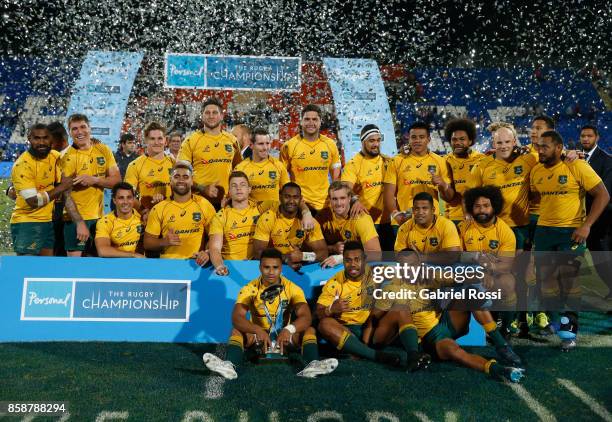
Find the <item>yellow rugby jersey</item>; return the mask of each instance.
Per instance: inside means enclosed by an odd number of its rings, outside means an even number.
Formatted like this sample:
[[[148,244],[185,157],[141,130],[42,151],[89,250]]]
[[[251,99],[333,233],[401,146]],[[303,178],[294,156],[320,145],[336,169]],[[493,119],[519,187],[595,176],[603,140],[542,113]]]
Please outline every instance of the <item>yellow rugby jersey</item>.
[[[122,219],[117,216],[115,212],[108,213],[99,220],[96,225],[96,238],[109,238],[112,246],[122,251],[131,253],[135,252],[143,232],[143,226],[140,214],[134,210],[132,216],[127,219]]]
[[[146,155],[142,155],[130,163],[127,168],[124,181],[132,185],[137,192],[139,192],[141,204],[143,208],[151,209],[151,203],[152,197],[156,194],[160,194],[164,196],[164,200],[172,195],[170,184],[170,174],[175,162],[171,156],[165,155],[162,159],[158,160],[152,158]]]
[[[251,188],[250,198],[255,201],[259,202],[266,201],[279,201],[279,192],[281,187],[290,181],[287,170],[284,165],[277,159],[273,157],[269,157],[268,159],[258,163],[253,162],[251,158],[246,159],[237,165],[235,171],[243,171],[248,177]]]
[[[455,225],[452,221],[442,216],[436,216],[434,221],[428,228],[422,228],[414,222],[414,218],[410,219],[399,227],[394,248],[395,251],[401,251],[407,248],[423,253],[432,253],[437,252],[454,247],[461,247],[461,241]]]
[[[390,158],[380,154],[376,157],[370,158],[366,158],[362,152],[358,152],[344,167],[341,180],[353,183],[353,189],[359,196],[361,203],[368,209],[375,224],[380,224],[384,208],[383,183],[386,170],[391,160]]]
[[[343,218],[335,215],[330,208],[325,208],[314,217],[319,223],[327,244],[333,244],[340,241],[344,242],[352,240],[357,240],[364,244],[368,241],[378,236],[371,216],[367,214],[362,214],[355,218]]]
[[[61,159],[62,170],[63,174],[70,177],[74,177],[85,174],[100,177],[105,177],[109,169],[117,166],[115,159],[112,152],[109,147],[102,143],[97,144],[92,144],[90,150],[80,150],[70,146]],[[90,186],[77,188],[73,187],[71,196],[74,201],[81,216],[85,220],[99,219],[103,213],[103,206],[104,188]]]
[[[537,224],[541,226],[554,227],[578,227],[582,225],[586,217],[585,197],[586,192],[597,186],[602,180],[585,160],[576,160],[571,163],[560,162],[550,168],[546,168],[543,164],[539,164],[533,169],[531,177],[531,189],[540,194],[540,216]]]
[[[192,163],[194,171],[194,184],[210,185],[214,183],[223,188],[224,193],[228,193],[229,181],[229,176],[232,170],[232,164],[236,151],[240,151],[235,136],[223,130],[219,135],[213,135],[198,130],[190,135],[182,144],[178,154],[177,161],[184,160]]]
[[[488,227],[485,227],[472,220],[462,222],[460,225],[461,238],[464,250],[470,252],[482,252],[512,256],[516,249],[516,239],[513,231],[501,218],[495,218],[495,223]]]
[[[335,141],[321,134],[316,141],[310,142],[298,135],[288,141],[281,147],[280,158],[291,175],[291,179],[301,186],[304,201],[317,210],[321,210],[326,204],[330,184],[329,179],[329,174],[332,167],[341,165],[339,154]]]
[[[192,195],[191,199],[184,203],[179,203],[169,198],[157,204],[151,210],[147,222],[145,232],[153,236],[164,238],[169,229],[173,229],[181,241],[181,245],[166,247],[161,254],[161,258],[188,259],[200,250],[205,232],[210,225],[215,215],[215,210],[208,200],[198,195]]]
[[[372,278],[372,272],[370,267],[366,265],[366,271],[360,280],[350,280],[346,276],[343,269],[326,282],[316,303],[327,308],[336,300],[347,300],[349,303],[349,309],[338,316],[333,316],[341,323],[345,325],[360,325],[364,324],[370,315],[372,304],[372,296],[375,285]]]
[[[452,153],[446,156],[445,159],[449,166],[451,171],[450,175],[453,185],[455,191],[462,195],[468,188],[468,180],[470,176],[470,173],[475,164],[485,156],[477,151],[470,150],[467,158],[461,158]],[[452,220],[463,220],[463,208],[461,204],[455,206],[447,205],[448,213],[448,217]]]
[[[298,217],[292,218],[288,218],[283,216],[280,210],[268,210],[260,216],[257,222],[253,239],[269,242],[270,246],[278,249],[281,253],[286,254],[292,252],[294,248],[301,249],[304,243],[316,241],[324,239],[319,223],[315,221],[314,229],[309,231],[304,231],[301,227],[301,221]]]
[[[217,212],[211,223],[209,235],[223,234],[223,244],[221,252],[223,259],[234,260],[248,260],[253,258],[253,239],[256,225],[261,213],[269,209],[276,209],[279,204],[267,201],[258,205],[253,201],[249,201],[249,206],[241,210],[236,209],[228,205]]]
[[[29,206],[20,191],[30,189],[34,189],[39,192],[46,191],[51,191],[54,187],[61,179],[61,172],[59,164],[60,156],[58,152],[52,150],[45,159],[36,159],[27,151],[20,155],[14,164],[11,173],[11,180],[17,195],[15,207],[11,216],[10,223],[40,222],[50,222],[52,219],[54,199],[44,206],[39,208],[33,208]]]
[[[384,183],[392,184],[397,187],[397,200],[400,211],[404,211],[413,207],[412,201],[415,195],[421,192],[426,192],[432,195],[437,213],[440,213],[438,191],[431,181],[432,173],[441,176],[446,183],[450,182],[446,161],[440,156],[434,153],[430,152],[423,157],[417,157],[413,155],[399,154],[394,157],[385,174]]]
[[[471,177],[468,183],[469,188],[486,185],[491,185],[498,186],[501,190],[504,201],[504,207],[499,215],[510,227],[523,226],[529,224],[529,178],[533,167],[537,164],[535,158],[532,154],[524,154],[517,157],[513,162],[509,163],[500,159],[494,159],[482,160],[474,166],[471,172]]]
[[[240,290],[236,302],[238,304],[243,304],[249,308],[251,322],[269,331],[270,325],[264,307],[264,303],[260,298],[261,293],[265,290],[266,286],[260,276],[250,282]],[[281,303],[284,302],[283,307],[285,311],[284,315],[280,316],[284,319],[284,325],[290,323],[289,317],[295,306],[301,303],[306,303],[306,299],[303,290],[298,286],[286,278],[281,275],[281,282],[283,289],[279,296],[270,303],[266,303],[269,315],[275,322]]]

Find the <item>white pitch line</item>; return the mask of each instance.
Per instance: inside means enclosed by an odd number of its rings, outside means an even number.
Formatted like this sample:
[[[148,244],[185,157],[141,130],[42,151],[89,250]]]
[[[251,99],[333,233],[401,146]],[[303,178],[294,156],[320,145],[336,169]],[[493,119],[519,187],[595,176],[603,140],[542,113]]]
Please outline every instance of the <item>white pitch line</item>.
[[[555,416],[547,409],[541,404],[522,386],[515,383],[505,382],[527,405],[542,421],[556,421]]]
[[[413,414],[422,422],[433,422],[425,413],[418,411],[417,411]]]
[[[224,386],[226,379],[219,375],[210,375],[206,382],[204,395],[206,399],[219,399],[223,397],[224,393]],[[214,353],[218,355],[222,349],[221,345],[217,345]]]
[[[458,415],[456,412],[448,411],[446,412],[445,413],[445,422],[457,422],[458,420]]]
[[[586,405],[596,414],[606,421],[612,421],[612,416],[603,405],[602,405],[577,386],[571,381],[566,379],[562,379],[558,378],[557,381],[559,383],[568,390],[575,396],[578,398]]]

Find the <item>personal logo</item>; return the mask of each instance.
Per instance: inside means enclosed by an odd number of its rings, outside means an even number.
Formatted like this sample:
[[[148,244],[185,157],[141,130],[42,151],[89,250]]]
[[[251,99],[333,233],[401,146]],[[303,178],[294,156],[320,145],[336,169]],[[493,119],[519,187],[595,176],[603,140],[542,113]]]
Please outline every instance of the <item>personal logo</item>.
[[[375,170],[376,171],[378,171],[380,167],[380,165],[376,165]]]
[[[347,230],[345,230],[344,236],[346,240],[351,239],[352,235],[351,231]]]
[[[146,176],[151,177],[155,175],[154,170],[151,169],[148,174],[148,175]]]
[[[327,160],[329,157],[329,155],[327,151],[321,151],[321,153],[320,154],[322,159]]]
[[[196,222],[200,222],[201,220],[201,213],[199,212],[193,212],[192,215],[192,219]]]
[[[116,237],[119,239],[123,237],[123,232],[124,231],[120,230],[116,232]]]
[[[435,173],[437,169],[436,165],[428,165],[428,168],[427,169],[429,173]]]
[[[301,153],[297,158],[298,159],[305,159],[305,153]]]
[[[84,171],[88,169],[88,167],[86,163],[84,163],[81,168],[81,171]]]
[[[237,227],[237,223],[238,222],[234,221],[231,228],[234,229],[238,228]]]
[[[560,175],[558,178],[559,185],[560,184],[566,184],[568,179],[567,175]]]
[[[169,222],[171,223],[175,222],[175,215],[171,215],[169,218]]]
[[[231,153],[233,152],[233,148],[231,144],[225,144],[225,148],[226,152]]]
[[[204,148],[204,152],[210,152],[210,146],[208,145]]]
[[[495,179],[496,177],[496,171],[493,171],[489,176],[488,178],[491,179]]]
[[[438,246],[438,242],[439,244],[437,237],[431,237],[429,240],[430,245],[433,246]]]
[[[101,166],[105,165],[106,162],[104,157],[97,157],[97,162],[99,166]]]
[[[276,171],[269,171],[269,178],[273,180],[275,180],[277,176],[277,175]]]
[[[493,249],[497,249],[499,245],[499,241],[497,240],[490,240],[489,243],[489,248]]]
[[[304,237],[304,231],[300,229],[299,228],[296,232],[296,237],[300,239]]]
[[[367,176],[372,176],[373,171],[372,170],[373,169],[368,170],[366,177]]]
[[[517,175],[521,175],[523,172],[523,167],[521,166],[515,166],[514,169],[514,174]]]

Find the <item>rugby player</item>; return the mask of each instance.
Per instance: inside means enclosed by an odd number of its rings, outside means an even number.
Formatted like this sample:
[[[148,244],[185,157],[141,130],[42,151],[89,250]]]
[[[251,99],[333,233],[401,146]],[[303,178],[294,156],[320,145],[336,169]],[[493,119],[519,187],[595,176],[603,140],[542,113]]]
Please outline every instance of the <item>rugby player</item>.
[[[304,231],[300,218],[300,206],[302,199],[300,186],[293,182],[289,182],[282,186],[280,193],[280,204],[277,210],[269,210],[262,214],[258,220],[253,238],[254,258],[258,259],[264,249],[270,246],[281,251],[283,255],[283,262],[289,265],[295,270],[299,270],[303,262],[323,261],[328,255],[327,246],[319,224],[315,221],[313,230]],[[254,153],[257,154],[257,146]]]
[[[102,217],[103,207],[104,189],[110,189],[121,180],[120,172],[112,152],[109,147],[100,142],[93,142],[88,117],[82,114],[74,114],[68,117],[68,129],[73,142],[61,159],[62,174],[73,178],[73,187],[70,196],[74,203],[67,199],[65,206],[71,220],[64,225],[64,232],[65,248],[68,256],[80,257],[85,249],[87,241],[95,230],[95,225],[98,219]]]
[[[237,144],[236,138],[231,134],[221,129],[221,124],[224,116],[222,103],[217,98],[211,97],[202,104],[202,128],[189,135],[182,144],[178,156],[178,160],[184,160],[190,163],[194,170],[194,189],[206,198],[218,209],[222,199],[228,193],[228,178],[232,170],[241,160],[240,149]]]
[[[145,256],[137,251],[143,235],[143,226],[140,214],[134,209],[135,193],[133,187],[129,183],[121,182],[112,187],[112,200],[115,205],[115,210],[107,214],[97,222],[96,229],[95,244],[98,252],[98,256],[103,257],[144,258]]]
[[[328,189],[330,201],[330,205],[315,216],[321,227],[328,249],[329,257],[323,261],[322,266],[331,267],[338,265],[342,262],[342,256],[345,242],[352,240],[361,242],[366,252],[380,252],[381,250],[378,234],[370,215],[365,213],[360,214],[356,217],[350,217],[351,190],[347,182],[334,181]]]
[[[33,255],[52,256],[54,245],[54,229],[52,221],[55,200],[72,187],[72,178],[62,176],[59,164],[60,153],[51,149],[51,136],[46,125],[39,123],[33,125],[28,132],[29,149],[18,157],[11,171],[11,179],[16,195],[15,207],[11,216],[10,225],[14,251],[18,255]]]
[[[530,184],[532,191],[540,198],[540,213],[535,234],[535,252],[554,251],[561,253],[536,255],[536,267],[541,289],[542,304],[545,310],[551,311],[551,323],[548,327],[549,331],[558,333],[562,340],[562,351],[568,351],[576,346],[576,335],[578,328],[577,312],[580,308],[580,285],[577,277],[580,266],[578,258],[585,251],[585,243],[592,227],[610,201],[610,196],[601,179],[584,160],[576,160],[568,164],[562,160],[563,142],[562,138],[557,131],[544,131],[537,142],[537,148],[539,155],[539,163],[532,172]],[[587,192],[594,198],[588,216],[585,207],[585,196]],[[571,311],[559,318],[558,311],[567,306]]]
[[[215,210],[208,200],[198,195],[192,194],[193,178],[193,169],[189,163],[178,161],[172,169],[170,186],[172,191],[172,196],[156,204],[151,210],[147,221],[144,238],[144,249],[152,251],[161,251],[161,258],[188,259],[195,258],[197,265],[205,265],[209,259],[209,255],[206,249],[206,233],[215,214]]]
[[[330,185],[329,176],[334,181],[340,179],[341,165],[339,153],[335,141],[325,136],[320,134],[321,122],[321,110],[317,105],[309,104],[303,108],[301,115],[301,133],[283,144],[280,153],[280,159],[286,166],[292,181],[300,185],[304,199],[314,214],[325,207],[327,200],[327,191]]]
[[[250,198],[256,202],[269,201],[278,201],[280,187],[285,185],[289,180],[288,173],[283,163],[274,157],[270,156],[271,142],[271,138],[268,132],[265,128],[256,128],[253,132],[252,157],[246,159],[236,166],[235,170],[244,172],[248,176],[251,189]]]
[[[275,249],[265,249],[261,255],[259,266],[261,275],[250,282],[240,290],[232,314],[233,327],[226,349],[226,361],[210,353],[203,354],[203,360],[208,369],[221,375],[227,379],[235,379],[238,375],[236,370],[242,362],[245,349],[256,347],[265,353],[272,344],[269,332],[271,324],[268,317],[274,322],[278,318],[283,318],[284,327],[280,332],[276,341],[280,347],[281,354],[285,354],[290,350],[301,346],[301,353],[305,366],[297,375],[302,377],[313,378],[333,372],[339,363],[334,358],[319,360],[316,332],[312,326],[312,317],[302,289],[282,275],[282,253]],[[264,310],[264,303],[261,296],[265,289],[273,286],[282,286],[281,294],[267,305],[268,313]],[[282,300],[288,307],[282,316],[277,314]],[[289,319],[295,313],[295,320]],[[246,319],[249,312],[251,320]]]

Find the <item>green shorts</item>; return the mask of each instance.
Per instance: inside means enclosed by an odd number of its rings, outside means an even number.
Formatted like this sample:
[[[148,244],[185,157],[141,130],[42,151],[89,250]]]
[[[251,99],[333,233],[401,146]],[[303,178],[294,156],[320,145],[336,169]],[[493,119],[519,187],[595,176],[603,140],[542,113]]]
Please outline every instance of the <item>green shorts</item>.
[[[76,234],[76,225],[71,221],[69,221],[64,223],[64,233],[65,251],[84,251],[88,242],[81,242],[77,239]],[[95,235],[97,218],[93,220],[84,220],[85,223],[90,232],[90,241],[92,241]]]
[[[453,326],[449,311],[443,311],[440,317],[438,324],[434,327],[422,338],[421,345],[424,351],[425,351],[435,357],[435,347],[436,343],[445,339],[451,339],[455,340],[467,334],[469,327],[464,330],[459,331]]]
[[[10,224],[14,252],[18,254],[31,255],[39,255],[41,249],[53,249],[54,245],[54,231],[52,222],[25,222],[21,223],[14,223]]]
[[[539,219],[539,215],[535,214],[530,214],[529,217],[529,235],[528,239],[530,244],[533,245],[535,236],[535,232],[538,220]]]
[[[361,341],[362,340],[363,330],[363,325],[345,325],[346,328]]]
[[[577,244],[571,240],[571,236],[576,228],[572,227],[553,227],[537,226],[535,232],[534,240],[535,246],[535,251],[543,252],[548,251],[566,251],[576,255],[580,255],[584,254],[586,247],[585,243]]]
[[[519,226],[513,227],[511,228],[514,233],[516,240],[516,247],[517,251],[519,249],[523,250],[525,246],[525,243],[529,237],[529,227],[530,226],[527,225],[523,226]]]

